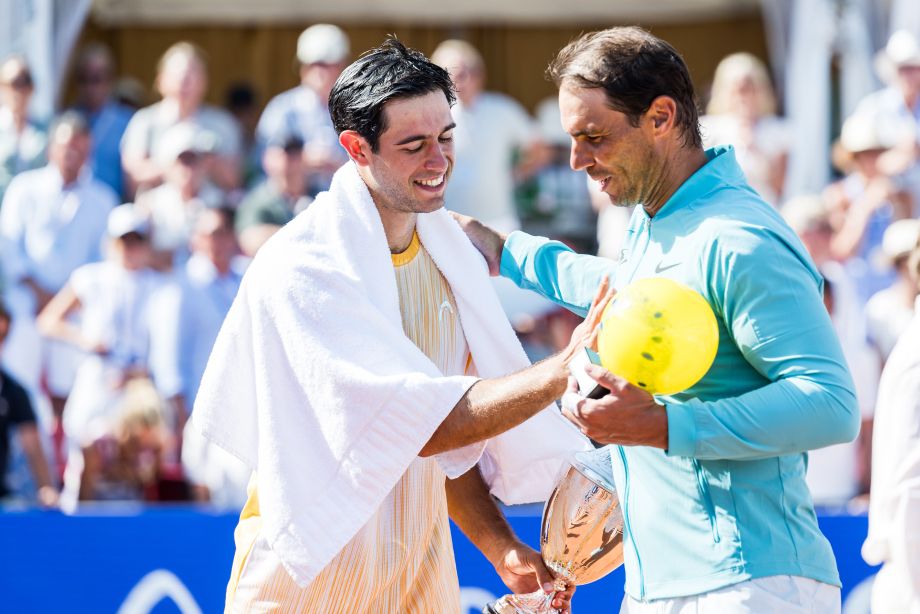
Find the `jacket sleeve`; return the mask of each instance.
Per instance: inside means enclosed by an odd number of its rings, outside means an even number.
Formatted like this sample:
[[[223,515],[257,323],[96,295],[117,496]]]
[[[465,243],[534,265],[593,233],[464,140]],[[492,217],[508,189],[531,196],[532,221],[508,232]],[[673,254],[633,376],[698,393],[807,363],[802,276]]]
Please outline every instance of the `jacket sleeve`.
[[[717,317],[721,317],[733,340],[749,364],[765,378],[767,384],[738,396],[707,401],[692,398],[667,404],[669,439],[668,455],[706,459],[751,459],[797,453],[853,440],[858,433],[860,416],[852,379],[822,297],[822,281],[794,247],[776,233],[766,228],[747,228],[739,225],[722,230],[701,262],[707,270],[708,289]]]
[[[600,283],[605,275],[610,277],[611,285],[615,281],[616,263],[605,258],[578,254],[560,242],[515,231],[510,234],[502,252],[500,273],[523,289],[532,290],[584,318]]]

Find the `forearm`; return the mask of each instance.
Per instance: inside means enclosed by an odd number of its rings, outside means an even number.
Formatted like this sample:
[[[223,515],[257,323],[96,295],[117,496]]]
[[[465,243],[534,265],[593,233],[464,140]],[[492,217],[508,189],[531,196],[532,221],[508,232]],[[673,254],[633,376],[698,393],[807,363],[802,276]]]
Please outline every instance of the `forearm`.
[[[607,259],[594,256],[577,254],[560,242],[519,232],[509,234],[502,252],[500,273],[522,288],[534,291],[581,316],[585,315],[602,277],[610,276],[612,282],[617,264]]]
[[[449,514],[452,520],[494,566],[510,545],[518,541],[512,530],[490,494],[476,465],[469,472],[454,480],[446,480],[446,490]]]
[[[19,428],[20,432],[19,435],[21,444],[26,456],[30,468],[38,487],[53,487],[51,476],[45,456],[41,446],[40,438],[38,434],[37,427],[33,425],[24,425]]]
[[[736,397],[706,402],[694,398],[682,403],[667,403],[668,425],[668,455],[708,459],[754,459],[798,453],[852,440],[856,437],[859,426],[859,413],[855,398],[846,386],[821,385],[800,377],[775,382]]]
[[[516,373],[499,378],[481,380],[473,384],[438,428],[420,452],[420,456],[428,456],[463,447],[498,435],[523,422],[560,397],[565,390],[568,372],[564,356],[559,354]]]

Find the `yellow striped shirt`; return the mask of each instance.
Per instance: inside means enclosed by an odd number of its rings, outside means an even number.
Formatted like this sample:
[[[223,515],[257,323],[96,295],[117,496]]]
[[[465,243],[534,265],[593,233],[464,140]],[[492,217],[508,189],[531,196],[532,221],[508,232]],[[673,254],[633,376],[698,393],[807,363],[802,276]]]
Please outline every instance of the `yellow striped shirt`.
[[[373,516],[307,588],[301,589],[284,569],[259,532],[261,524],[255,475],[250,483],[249,496],[235,533],[236,551],[227,595],[226,612],[281,612],[367,614],[406,612],[421,613],[460,612],[459,588],[451,540],[444,483],[446,478],[434,458],[416,458]],[[397,283],[403,327],[407,336],[448,376],[470,372],[471,358],[450,287],[415,234],[408,249],[392,256]]]

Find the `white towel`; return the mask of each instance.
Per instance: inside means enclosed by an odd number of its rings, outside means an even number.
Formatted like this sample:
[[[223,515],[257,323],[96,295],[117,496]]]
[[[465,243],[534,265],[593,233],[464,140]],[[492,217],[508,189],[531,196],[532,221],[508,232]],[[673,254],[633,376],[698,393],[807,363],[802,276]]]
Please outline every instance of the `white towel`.
[[[192,418],[204,435],[245,461],[258,472],[260,507],[267,541],[298,584],[307,586],[369,519],[408,468],[429,438],[477,378],[445,375],[403,334],[394,270],[383,227],[369,192],[350,161],[336,173],[330,191],[319,195],[314,203],[265,244],[249,269],[216,342],[197,399]],[[473,360],[481,377],[497,377],[528,366],[528,361],[495,296],[484,261],[449,214],[443,210],[418,216],[417,229],[421,241],[452,288]],[[491,492],[508,504],[543,501],[551,491],[562,459],[572,452],[590,448],[585,438],[551,406],[515,429],[489,441],[480,466]],[[477,463],[486,443],[439,455],[438,462],[449,477],[457,477]]]

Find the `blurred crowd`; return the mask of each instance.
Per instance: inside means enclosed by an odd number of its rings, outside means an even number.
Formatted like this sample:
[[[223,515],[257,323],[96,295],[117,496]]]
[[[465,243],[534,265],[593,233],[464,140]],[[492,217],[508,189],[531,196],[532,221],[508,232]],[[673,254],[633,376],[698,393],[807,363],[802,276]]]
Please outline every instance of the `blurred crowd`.
[[[246,265],[272,234],[310,205],[345,160],[325,104],[332,84],[353,55],[347,36],[338,27],[318,23],[301,33],[296,50],[300,83],[261,106],[252,87],[242,82],[225,92],[223,108],[207,104],[208,62],[200,50],[188,42],[175,43],[159,59],[155,87],[160,100],[146,107],[136,87],[119,86],[115,60],[108,48],[94,43],[79,51],[73,65],[77,99],[50,121],[29,114],[33,83],[27,61],[11,56],[0,64],[0,475],[0,501],[73,508],[92,500],[207,501],[229,509],[243,505],[249,474],[239,461],[185,428],[212,344],[242,281]],[[788,195],[784,183],[790,138],[764,64],[744,52],[725,57],[714,74],[701,124],[707,146],[731,144],[752,188],[782,212],[825,276],[825,301],[853,373],[863,417],[863,433],[855,443],[809,454],[809,481],[817,503],[857,502],[869,489],[871,432],[883,369],[914,317],[920,272],[920,44],[904,31],[894,34],[875,62],[883,88],[867,97],[843,123],[839,139],[827,150],[838,176],[821,194]],[[484,90],[487,68],[480,53],[466,41],[448,40],[438,46],[431,58],[449,71],[457,87],[454,169],[446,196],[448,208],[476,217],[503,231],[523,229],[562,240],[577,250],[617,259],[630,210],[612,207],[585,176],[569,168],[569,136],[561,129],[555,97],[538,104],[535,117],[509,96]],[[500,296],[530,356],[536,360],[565,345],[578,317],[542,302],[522,297],[497,283]]]

